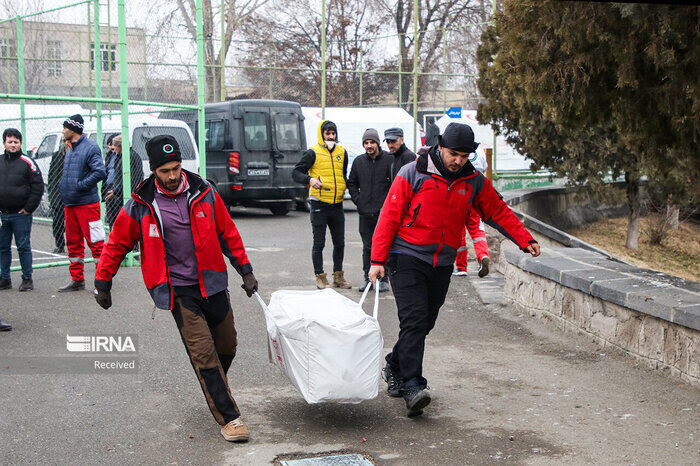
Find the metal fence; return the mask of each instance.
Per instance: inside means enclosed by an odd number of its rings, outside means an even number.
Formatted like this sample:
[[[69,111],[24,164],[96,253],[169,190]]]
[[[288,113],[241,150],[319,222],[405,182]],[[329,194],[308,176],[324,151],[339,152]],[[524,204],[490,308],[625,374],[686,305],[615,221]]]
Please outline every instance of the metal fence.
[[[99,0],[84,0],[63,6],[0,20],[0,105],[3,110],[0,121],[4,127],[16,127],[23,133],[23,150],[31,154],[42,172],[45,184],[44,198],[34,217],[36,228],[31,241],[35,242],[34,268],[66,265],[63,208],[58,192],[63,166],[64,145],[61,132],[64,119],[76,113],[83,115],[86,124],[84,134],[102,147],[112,176],[98,187],[102,198],[101,212],[107,226],[113,222],[114,213],[131,195],[132,185],[142,174],[142,158],[146,155],[135,151],[140,142],[133,118],[155,116],[160,112],[174,109],[199,110],[199,132],[204,135],[204,66],[201,58],[197,61],[194,91],[187,94],[167,92],[168,85],[153,83],[143,59],[147,41],[142,29],[128,27],[124,0],[119,0],[116,6],[116,18],[110,17],[113,7],[101,8]],[[121,164],[108,162],[118,158],[106,142],[117,134],[121,139]],[[198,53],[202,50],[202,4],[199,0],[197,9]],[[206,155],[203,149],[205,141],[202,137],[199,143],[200,172],[206,177]],[[129,254],[126,263],[133,263],[134,254]],[[162,91],[149,94],[150,88]],[[103,11],[109,17],[100,18]]]
[[[230,19],[224,12],[233,2],[223,0],[210,11],[203,11],[203,0],[182,3],[192,7],[186,31],[148,26],[152,21],[127,16],[125,0],[85,0],[0,21],[0,120],[4,127],[18,127],[24,136],[24,149],[31,151],[44,176],[47,192],[34,220],[47,228],[42,267],[67,263],[61,255],[63,220],[57,185],[60,175],[62,121],[68,116],[81,112],[89,129],[88,136],[100,144],[109,164],[110,151],[106,139],[120,132],[122,139],[121,189],[112,189],[121,199],[101,205],[108,226],[115,208],[129,198],[138,163],[130,160],[146,154],[134,154],[133,119],[163,115],[172,110],[197,110],[199,114],[197,134],[204,134],[204,102],[244,98],[292,100],[304,106],[331,107],[401,107],[414,116],[414,146],[418,146],[418,125],[426,115],[441,115],[450,107],[475,108],[480,98],[476,86],[475,48],[492,12],[487,11],[480,21],[463,22],[456,26],[419,29],[418,11],[425,6],[413,1],[413,21],[403,33],[391,33],[391,26],[366,37],[347,37],[337,31],[346,24],[325,16],[338,0],[323,0],[320,12],[306,12],[306,19],[319,28],[311,37],[276,35],[259,25],[259,33],[227,35]],[[198,140],[200,174],[206,176],[205,137]],[[112,187],[100,186],[104,201]],[[174,8],[175,2],[163,2],[166,7]]]

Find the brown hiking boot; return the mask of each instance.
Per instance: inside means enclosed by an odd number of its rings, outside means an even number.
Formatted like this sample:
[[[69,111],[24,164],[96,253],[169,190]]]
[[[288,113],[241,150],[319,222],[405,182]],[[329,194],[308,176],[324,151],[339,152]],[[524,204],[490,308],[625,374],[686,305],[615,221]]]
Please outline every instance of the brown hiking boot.
[[[221,427],[221,434],[227,441],[234,442],[247,442],[250,436],[247,428],[240,417]]]
[[[344,279],[344,272],[342,271],[335,271],[337,272],[333,272],[333,286],[338,288],[347,289],[352,289],[351,284]]]
[[[324,289],[329,286],[326,273],[315,274],[316,278],[316,285],[318,289]]]

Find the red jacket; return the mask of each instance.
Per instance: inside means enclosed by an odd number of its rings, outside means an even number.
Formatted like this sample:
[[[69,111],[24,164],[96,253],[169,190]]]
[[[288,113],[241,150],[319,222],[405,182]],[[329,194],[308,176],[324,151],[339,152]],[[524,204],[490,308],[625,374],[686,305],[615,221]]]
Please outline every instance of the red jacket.
[[[132,249],[136,242],[140,240],[141,268],[145,284],[158,308],[171,310],[173,302],[172,290],[168,267],[165,258],[165,247],[162,238],[162,224],[160,216],[153,203],[155,192],[155,176],[151,176],[138,185],[131,198],[120,211],[101,254],[95,277],[95,289],[111,290],[111,282],[125,254]],[[240,235],[219,195],[209,184],[196,174],[185,171],[189,184],[188,199],[192,232],[198,269],[200,291],[203,297],[211,296],[228,288],[227,268],[223,255],[227,257],[240,275],[252,272]]]
[[[471,208],[475,209],[484,221],[498,230],[524,250],[530,244],[536,242],[501,198],[488,179],[478,172],[468,163],[460,172],[457,179],[450,183],[440,174],[431,157],[438,146],[434,146],[430,153],[421,155],[416,162],[404,166],[396,177],[384,202],[372,240],[371,263],[384,266],[390,253],[408,254],[436,266],[452,265],[464,236],[464,231]]]

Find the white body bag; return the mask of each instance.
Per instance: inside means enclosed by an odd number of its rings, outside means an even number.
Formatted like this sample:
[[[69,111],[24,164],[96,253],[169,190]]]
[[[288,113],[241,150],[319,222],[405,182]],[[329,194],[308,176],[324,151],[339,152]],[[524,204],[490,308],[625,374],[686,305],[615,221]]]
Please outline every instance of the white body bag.
[[[369,286],[365,290],[359,304],[330,289],[311,291],[283,290],[273,292],[269,306],[255,293],[266,317],[269,349],[273,360],[288,377],[309,404],[324,402],[356,403],[376,397],[383,363],[383,339],[377,319],[378,303],[378,285],[372,316],[365,314],[361,306],[369,290]]]

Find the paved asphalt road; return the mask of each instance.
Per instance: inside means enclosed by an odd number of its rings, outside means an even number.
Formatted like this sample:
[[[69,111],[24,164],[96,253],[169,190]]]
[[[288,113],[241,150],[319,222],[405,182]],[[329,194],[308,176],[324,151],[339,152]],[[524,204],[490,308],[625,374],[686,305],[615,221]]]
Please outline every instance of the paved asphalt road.
[[[207,407],[169,312],[159,311],[151,318],[153,307],[136,267],[121,270],[115,280],[112,310],[99,309],[89,291],[62,295],[54,291],[69,279],[66,267],[35,271],[35,292],[18,293],[19,275],[14,275],[15,289],[0,292],[0,317],[14,324],[14,331],[0,335],[0,464],[134,464],[268,464],[281,454],[345,451],[367,454],[378,464],[403,465],[442,464],[690,464],[699,461],[700,391],[637,367],[622,357],[597,347],[585,338],[563,333],[547,324],[500,305],[482,306],[467,278],[455,277],[435,329],[428,338],[425,367],[434,400],[421,418],[406,419],[402,400],[389,398],[383,390],[376,399],[357,405],[307,405],[278,369],[267,362],[264,319],[256,301],[244,297],[236,272],[230,273],[230,287],[239,337],[238,354],[229,373],[230,385],[253,437],[248,444],[238,445],[225,442]],[[310,255],[311,231],[307,213],[293,212],[286,217],[272,217],[266,210],[240,210],[233,215],[245,241],[264,299],[279,288],[314,289]],[[106,333],[131,334],[137,337],[139,372],[128,374],[81,373],[68,367],[75,359],[66,350],[66,336]],[[355,287],[361,282],[361,249],[356,212],[347,212],[345,271]],[[381,295],[380,318],[387,351],[394,342],[398,331],[394,300],[389,293]],[[47,226],[35,226],[36,245],[47,235]],[[358,300],[357,288],[343,293]],[[89,277],[95,266],[86,266]]]

